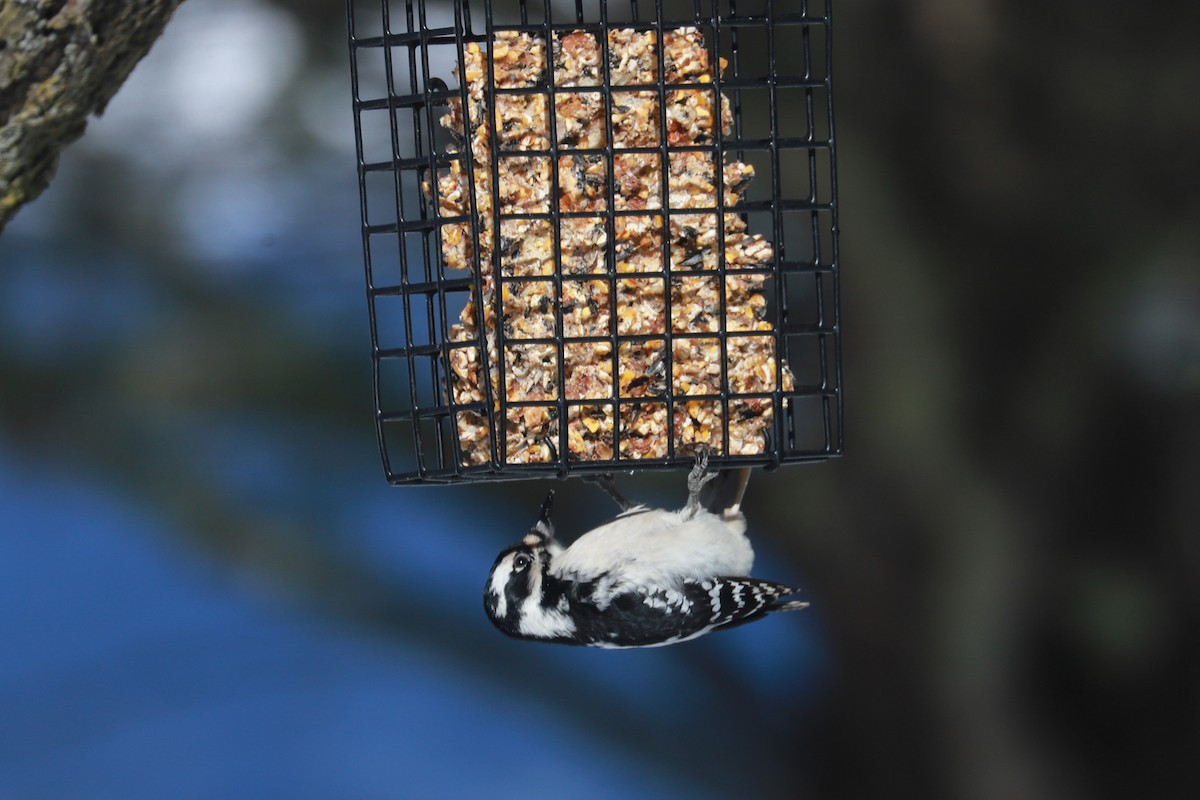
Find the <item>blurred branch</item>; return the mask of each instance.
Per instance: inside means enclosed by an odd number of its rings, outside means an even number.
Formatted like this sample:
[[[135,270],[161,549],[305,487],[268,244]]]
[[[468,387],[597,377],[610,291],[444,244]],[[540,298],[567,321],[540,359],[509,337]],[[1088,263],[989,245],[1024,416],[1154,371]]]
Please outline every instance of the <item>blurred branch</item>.
[[[0,232],[22,205],[37,197],[46,188],[56,169],[59,152],[83,134],[89,114],[101,113],[138,61],[147,53],[181,0],[0,0]]]

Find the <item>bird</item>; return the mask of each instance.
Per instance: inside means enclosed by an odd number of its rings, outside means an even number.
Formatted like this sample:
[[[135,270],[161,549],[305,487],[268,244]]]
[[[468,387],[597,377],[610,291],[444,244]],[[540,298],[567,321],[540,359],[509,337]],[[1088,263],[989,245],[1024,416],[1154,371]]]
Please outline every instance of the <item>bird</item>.
[[[755,559],[741,505],[750,472],[748,466],[709,473],[706,452],[700,452],[688,478],[689,499],[682,509],[671,511],[628,502],[616,489],[608,475],[596,480],[623,509],[616,518],[584,534],[566,548],[556,540],[552,517],[554,491],[547,495],[535,524],[521,540],[499,552],[484,586],[484,608],[491,622],[503,633],[518,639],[607,648],[638,648],[671,645],[763,618],[773,612],[804,609],[809,603],[791,598],[801,590],[789,585],[748,577]],[[723,480],[704,490],[719,475]]]

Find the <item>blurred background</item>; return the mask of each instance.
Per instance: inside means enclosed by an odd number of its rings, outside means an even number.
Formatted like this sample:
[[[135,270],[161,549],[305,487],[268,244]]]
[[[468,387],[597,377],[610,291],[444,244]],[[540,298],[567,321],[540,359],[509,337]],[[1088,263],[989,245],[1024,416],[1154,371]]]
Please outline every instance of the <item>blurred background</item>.
[[[374,437],[343,3],[188,0],[106,111],[64,155],[52,186],[6,228],[0,253],[0,798],[527,797],[530,791],[587,798],[848,797],[995,798],[1194,797],[1200,789],[1200,109],[1200,6],[1188,2],[1008,4],[987,0],[835,3],[835,70],[841,227],[847,454],[841,459],[755,477],[747,504],[761,575],[804,585],[811,609],[666,650],[599,652],[511,642],[492,629],[481,609],[482,582],[496,552],[530,525],[547,484],[395,489],[384,484]],[[559,484],[564,536],[582,533],[613,511],[592,486]],[[683,474],[623,482],[626,491],[655,504],[683,501]]]

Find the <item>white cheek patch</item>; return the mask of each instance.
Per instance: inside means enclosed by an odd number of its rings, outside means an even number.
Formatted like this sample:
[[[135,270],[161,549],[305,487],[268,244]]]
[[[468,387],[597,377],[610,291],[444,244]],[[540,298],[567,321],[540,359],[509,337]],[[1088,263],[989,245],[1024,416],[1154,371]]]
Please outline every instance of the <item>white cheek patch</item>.
[[[508,579],[512,573],[513,556],[509,555],[499,563],[493,571],[489,581],[488,590],[491,595],[496,598],[496,606],[495,613],[498,618],[502,619],[506,617],[508,612],[505,588]]]
[[[543,606],[541,601],[543,576],[540,564],[536,562],[529,575],[530,593],[528,598],[522,601],[519,618],[519,630],[523,635],[539,639],[550,639],[572,636],[575,632],[575,624],[568,614],[569,604],[560,601],[554,609]]]
[[[540,605],[536,597],[532,597],[522,604],[522,613],[520,618],[519,629],[522,634],[531,637],[541,639],[552,639],[560,637],[569,637],[575,633],[575,624],[568,614],[558,609],[549,609]]]

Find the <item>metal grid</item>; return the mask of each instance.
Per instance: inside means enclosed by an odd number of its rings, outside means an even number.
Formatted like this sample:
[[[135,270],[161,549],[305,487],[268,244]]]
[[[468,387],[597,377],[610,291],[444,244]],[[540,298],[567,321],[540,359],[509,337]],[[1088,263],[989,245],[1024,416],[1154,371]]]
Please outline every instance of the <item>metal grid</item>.
[[[387,479],[396,485],[579,475],[673,467],[693,461],[692,451],[677,446],[673,430],[665,458],[629,459],[615,446],[610,460],[580,461],[571,457],[563,424],[559,441],[546,443],[552,456],[543,463],[512,464],[494,435],[487,464],[465,465],[456,416],[469,410],[486,416],[495,432],[513,409],[546,405],[562,421],[573,403],[560,388],[554,399],[537,403],[511,401],[488,385],[485,404],[456,405],[449,391],[450,328],[470,298],[485,298],[478,251],[472,271],[449,271],[444,264],[441,238],[447,224],[426,186],[458,156],[446,151],[447,132],[437,122],[452,96],[467,104],[467,89],[457,79],[469,43],[487,48],[497,31],[522,31],[543,38],[549,54],[556,34],[583,30],[606,42],[605,32],[618,27],[662,33],[690,25],[701,30],[714,64],[724,58],[728,68],[712,77],[717,102],[731,104],[732,132],[725,135],[719,123],[710,149],[717,165],[732,157],[754,166],[757,175],[739,204],[726,207],[719,187],[716,213],[733,212],[774,245],[766,292],[776,349],[794,373],[794,388],[766,393],[775,409],[762,454],[728,456],[728,426],[709,462],[772,467],[840,455],[843,449],[836,184],[831,78],[831,0],[705,0],[554,3],[549,0],[423,2],[419,0],[348,0],[351,69],[378,436]],[[677,405],[696,400],[666,381],[661,398],[672,426]],[[720,392],[699,398],[718,402],[726,420],[739,396],[730,391],[723,365]],[[471,200],[471,230],[493,224],[499,242],[500,213],[480,215]],[[602,216],[611,241],[617,216],[610,189]],[[553,186],[558,187],[559,146],[551,135],[548,151]],[[562,255],[556,234],[552,282],[562,289]],[[689,272],[665,253],[664,281]],[[557,231],[563,217],[554,201],[544,215]],[[713,337],[725,355],[729,336],[723,320]],[[611,176],[614,152],[610,137],[602,148]],[[629,337],[617,335],[615,324],[609,334],[614,352]],[[662,136],[661,165],[676,150]],[[638,87],[668,92],[661,69],[656,84]],[[672,324],[664,331],[669,375]],[[501,275],[501,248],[495,247],[494,275]],[[619,395],[613,381],[612,409],[629,400]],[[667,199],[664,168],[663,215],[675,213]],[[562,360],[562,327],[552,339]],[[534,91],[548,92],[553,106],[554,80]],[[611,92],[607,67],[599,91]],[[495,118],[488,113],[491,141],[496,141]],[[610,253],[606,280],[615,281]],[[724,258],[716,271],[724,286]]]

